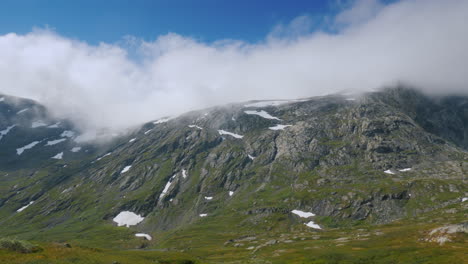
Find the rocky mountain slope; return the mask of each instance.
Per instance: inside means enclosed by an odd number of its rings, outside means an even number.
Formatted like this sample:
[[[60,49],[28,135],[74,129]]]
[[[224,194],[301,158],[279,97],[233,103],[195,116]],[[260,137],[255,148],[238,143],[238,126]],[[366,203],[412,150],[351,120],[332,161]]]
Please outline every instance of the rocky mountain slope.
[[[381,226],[451,208],[453,217],[442,218],[442,222],[458,221],[466,215],[468,160],[468,97],[430,97],[411,89],[396,88],[362,95],[333,95],[300,100],[258,101],[216,107],[150,122],[124,137],[120,137],[105,145],[77,143],[78,131],[65,120],[53,120],[44,107],[32,101],[0,95],[0,206],[0,232],[5,236],[19,236],[26,239],[52,241],[72,240],[99,246],[130,248],[140,244],[142,239],[154,239],[144,243],[144,247],[163,248],[172,239],[184,252],[203,242],[199,238],[208,236],[207,240],[235,232],[239,233],[238,238],[225,241],[225,248],[245,247],[252,252],[261,252],[268,244],[247,245],[249,240],[256,241],[261,233],[267,241],[271,235],[311,232],[315,234],[325,234],[339,230]],[[115,242],[101,241],[110,238]]]

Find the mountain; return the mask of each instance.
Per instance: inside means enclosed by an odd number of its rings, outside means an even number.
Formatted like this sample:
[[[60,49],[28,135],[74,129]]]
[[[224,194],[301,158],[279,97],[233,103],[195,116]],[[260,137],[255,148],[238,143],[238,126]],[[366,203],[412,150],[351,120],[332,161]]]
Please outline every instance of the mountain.
[[[81,142],[77,137],[80,132],[71,122],[54,118],[45,107],[33,101],[0,94],[0,235],[7,238],[15,237],[36,243],[43,248],[43,252],[27,254],[18,259],[16,253],[0,253],[10,263],[44,263],[26,261],[39,254],[48,263],[113,263],[148,263],[153,260],[162,263],[413,263],[456,262],[463,258],[466,234],[468,155],[468,96],[427,96],[413,89],[393,88],[361,95],[343,94],[295,100],[255,101],[215,107],[149,122],[125,136],[120,136],[107,143]]]

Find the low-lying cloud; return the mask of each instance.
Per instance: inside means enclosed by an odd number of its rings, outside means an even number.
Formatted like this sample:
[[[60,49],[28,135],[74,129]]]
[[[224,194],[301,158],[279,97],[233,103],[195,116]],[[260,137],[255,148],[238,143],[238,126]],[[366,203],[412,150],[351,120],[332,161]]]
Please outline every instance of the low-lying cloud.
[[[153,43],[126,37],[125,45],[104,43],[94,46],[82,41],[66,38],[48,30],[37,30],[25,35],[9,34],[0,36],[0,92],[35,99],[49,107],[56,116],[73,120],[83,131],[92,134],[102,129],[117,131],[163,116],[179,114],[186,111],[225,103],[255,99],[295,98],[326,94],[344,90],[363,91],[403,82],[432,93],[468,93],[468,39],[467,28],[468,0],[406,0],[386,5],[376,0],[359,0],[326,23],[329,30],[311,30],[314,23],[306,16],[300,16],[289,24],[276,26],[263,42],[255,44],[232,40],[220,40],[214,43],[205,43],[173,33],[158,37]],[[137,56],[129,56],[129,46]]]

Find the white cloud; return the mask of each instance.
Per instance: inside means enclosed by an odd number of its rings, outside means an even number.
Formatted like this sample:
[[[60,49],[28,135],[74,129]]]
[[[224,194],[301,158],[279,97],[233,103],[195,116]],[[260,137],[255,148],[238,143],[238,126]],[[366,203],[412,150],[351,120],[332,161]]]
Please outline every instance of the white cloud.
[[[393,84],[400,81],[419,87],[428,92],[467,92],[468,36],[466,32],[466,15],[468,11],[468,0],[407,0],[385,6],[376,1],[361,0],[335,17],[335,23],[347,24],[334,33],[310,32],[311,20],[304,16],[299,17],[288,25],[277,27],[261,43],[251,44],[240,41],[224,40],[209,44],[173,33],[159,37],[153,42],[147,42],[127,36],[125,45],[102,43],[96,46],[63,37],[47,30],[37,30],[25,35],[9,34],[0,36],[0,92],[35,99],[47,105],[56,116],[70,118],[91,138],[99,135],[99,130],[106,129],[115,132],[161,116],[175,115],[190,110],[229,102],[256,99],[272,99],[313,96],[344,90],[367,90]],[[129,46],[138,51],[140,60],[136,61],[129,58],[126,50]]]
[[[384,6],[379,0],[356,0],[352,5],[336,16],[335,22],[339,24],[354,24],[363,23],[368,21],[374,17],[375,15],[379,13]]]
[[[270,33],[267,38],[270,41],[277,41],[283,39],[294,40],[310,33],[313,28],[314,24],[314,20],[309,16],[305,15],[302,15],[297,17],[287,24],[279,24],[274,27]]]

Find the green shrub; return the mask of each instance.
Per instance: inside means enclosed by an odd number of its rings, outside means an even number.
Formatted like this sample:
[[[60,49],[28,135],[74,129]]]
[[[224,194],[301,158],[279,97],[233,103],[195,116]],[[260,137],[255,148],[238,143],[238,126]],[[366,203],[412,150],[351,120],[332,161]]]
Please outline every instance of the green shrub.
[[[19,240],[13,239],[0,239],[0,249],[4,249],[6,250],[13,251],[21,253],[31,253],[38,252],[42,250],[41,248],[26,241]]]

